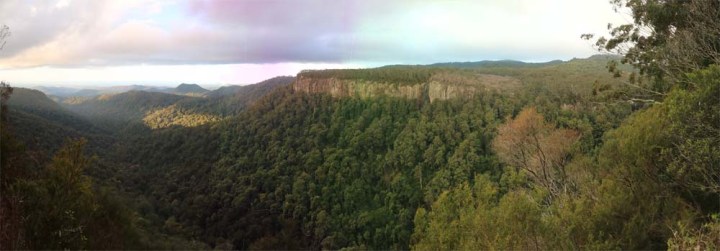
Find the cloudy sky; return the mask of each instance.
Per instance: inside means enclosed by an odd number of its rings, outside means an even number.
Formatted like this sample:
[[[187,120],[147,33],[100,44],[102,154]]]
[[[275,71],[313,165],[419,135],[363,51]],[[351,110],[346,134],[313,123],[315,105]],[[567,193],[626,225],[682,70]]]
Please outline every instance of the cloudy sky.
[[[12,33],[0,53],[0,79],[16,85],[92,85],[147,84],[172,85],[182,82],[191,82],[208,85],[253,83],[277,75],[293,75],[303,69],[346,68],[370,67],[388,64],[422,64],[439,62],[508,59],[531,61],[565,60],[595,54],[589,42],[579,39],[582,33],[604,33],[608,22],[626,23],[627,16],[616,14],[607,0],[426,0],[422,1],[350,0],[230,0],[223,1],[195,0],[162,1],[152,0],[1,0],[0,5],[0,25],[8,25]]]

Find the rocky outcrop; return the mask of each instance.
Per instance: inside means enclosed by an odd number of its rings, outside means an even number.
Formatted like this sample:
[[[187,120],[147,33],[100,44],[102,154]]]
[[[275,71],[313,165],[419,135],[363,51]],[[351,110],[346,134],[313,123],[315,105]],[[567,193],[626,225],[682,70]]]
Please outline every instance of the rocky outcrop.
[[[438,100],[446,100],[456,98],[470,98],[479,92],[485,89],[483,86],[456,85],[450,84],[445,84],[437,82],[430,82],[428,85],[428,97],[431,102]]]
[[[398,97],[412,99],[426,98],[431,102],[456,98],[470,98],[478,93],[488,89],[488,85],[482,83],[482,81],[455,83],[455,81],[451,82],[440,79],[431,79],[429,83],[413,84],[404,84],[382,83],[359,80],[349,80],[333,78],[311,78],[302,76],[298,76],[292,86],[295,92],[316,93],[327,93],[334,97],[353,97],[368,98],[380,96]],[[515,79],[507,78],[508,83],[516,81]]]
[[[315,79],[306,77],[298,76],[293,86],[294,90],[299,92],[314,93],[327,93],[334,97],[354,97],[367,98],[384,95],[394,97],[400,97],[414,99],[422,97],[423,93],[423,85],[399,85],[376,83],[359,80],[341,80],[333,78],[325,78]]]

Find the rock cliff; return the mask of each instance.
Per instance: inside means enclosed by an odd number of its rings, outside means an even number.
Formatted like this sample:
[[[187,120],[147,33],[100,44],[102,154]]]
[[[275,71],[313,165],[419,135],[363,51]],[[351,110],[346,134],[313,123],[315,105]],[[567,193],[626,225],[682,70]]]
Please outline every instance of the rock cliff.
[[[493,75],[481,74],[477,74],[471,77],[463,76],[462,77],[454,76],[450,77],[445,75],[431,77],[427,83],[409,84],[400,84],[376,82],[354,79],[322,78],[314,78],[298,75],[292,86],[295,92],[316,93],[327,93],[334,97],[351,97],[368,98],[380,96],[386,96],[413,99],[426,98],[431,102],[438,100],[446,100],[456,98],[470,98],[480,92],[492,89],[500,89],[519,85],[519,80],[513,78]]]

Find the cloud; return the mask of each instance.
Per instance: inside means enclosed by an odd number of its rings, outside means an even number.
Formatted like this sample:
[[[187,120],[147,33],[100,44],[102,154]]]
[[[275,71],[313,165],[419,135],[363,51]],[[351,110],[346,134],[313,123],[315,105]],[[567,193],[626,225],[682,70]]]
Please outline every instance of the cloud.
[[[124,15],[133,8],[137,9],[141,3],[140,1],[128,1],[123,4],[111,1],[73,1],[61,0],[56,2],[50,1],[0,1],[0,11],[3,15],[0,23],[8,25],[12,34],[8,39],[6,46],[0,53],[0,66],[9,67],[22,67],[46,65],[61,65],[66,66],[83,65],[90,61],[96,52],[94,50],[98,45],[98,37],[112,29],[113,25]]]
[[[67,67],[112,66],[145,64],[168,65],[203,64],[256,64],[289,62],[316,63],[377,62],[400,63],[422,63],[490,59],[553,59],[592,54],[591,47],[578,39],[581,33],[602,31],[609,20],[614,18],[606,0],[586,1],[565,0],[449,1],[310,0],[300,1],[276,0],[196,0],[162,1],[140,0],[116,1],[109,0],[39,1],[3,0],[0,4],[0,24],[11,26],[12,34],[4,50],[0,52],[0,69],[46,66]]]

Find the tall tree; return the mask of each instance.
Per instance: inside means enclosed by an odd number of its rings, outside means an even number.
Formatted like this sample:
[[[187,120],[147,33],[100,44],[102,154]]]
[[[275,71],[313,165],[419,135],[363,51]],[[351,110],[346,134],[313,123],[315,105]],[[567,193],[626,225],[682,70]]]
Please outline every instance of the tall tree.
[[[27,229],[26,235],[30,248],[53,249],[60,249],[71,248],[76,249],[87,248],[89,215],[93,213],[94,204],[91,187],[91,179],[82,173],[90,165],[90,159],[83,155],[84,140],[72,142],[59,151],[38,179],[22,180],[17,186],[24,196],[24,208],[27,215],[25,225]]]
[[[669,85],[661,80],[668,78],[672,80],[683,80],[683,73],[720,63],[720,21],[720,2],[703,0],[611,0],[617,12],[630,9],[634,22],[618,26],[608,25],[611,37],[600,37],[596,41],[599,50],[619,54],[624,56],[620,63],[632,65],[638,69],[641,75],[652,77],[655,84],[650,86],[654,92],[666,93],[669,89]],[[609,64],[610,70],[619,74],[621,69],[617,67],[617,62],[613,61]],[[583,38],[592,40],[593,34],[584,34]],[[630,80],[640,80],[633,75]]]
[[[537,112],[535,108],[531,107],[522,110],[514,119],[510,119],[498,128],[498,135],[493,142],[493,146],[500,159],[511,166],[525,171],[539,185],[547,189],[552,195],[557,196],[567,188],[565,167],[571,147],[579,138],[579,132],[569,129],[557,128],[553,125],[546,122],[544,117]]]

